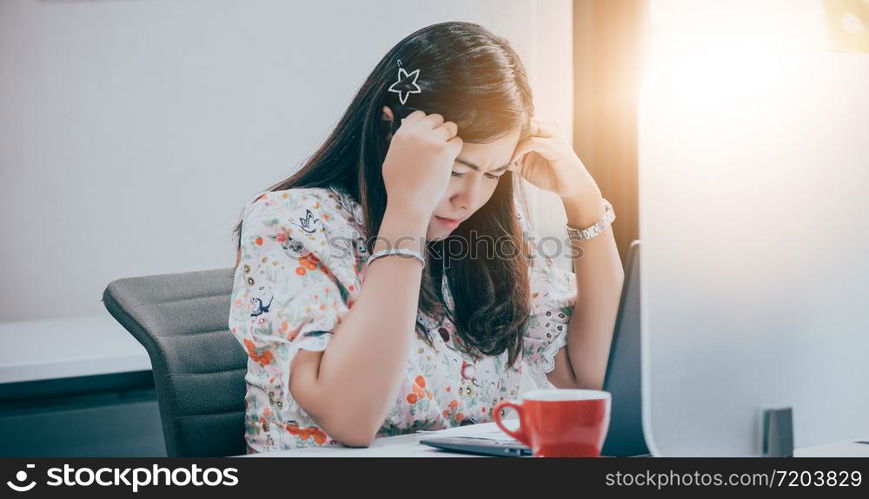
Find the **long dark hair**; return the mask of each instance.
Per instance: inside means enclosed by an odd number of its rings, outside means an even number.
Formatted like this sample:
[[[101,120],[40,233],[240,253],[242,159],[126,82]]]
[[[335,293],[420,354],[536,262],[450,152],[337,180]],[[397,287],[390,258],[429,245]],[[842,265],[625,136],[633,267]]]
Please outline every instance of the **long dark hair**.
[[[506,40],[493,34],[478,24],[463,22],[445,22],[422,28],[403,39],[386,54],[370,74],[327,139],[296,173],[267,189],[274,192],[299,187],[342,187],[362,205],[370,253],[386,208],[386,193],[381,170],[391,137],[403,118],[415,109],[439,114],[458,125],[458,133],[465,143],[488,143],[502,137],[519,127],[521,139],[527,135],[533,110],[532,96],[525,69],[519,57]],[[425,268],[419,300],[419,309],[434,319],[446,313],[439,284],[444,273],[455,305],[453,317],[461,348],[470,355],[498,355],[508,350],[508,365],[513,366],[521,353],[522,334],[526,327],[530,310],[527,256],[514,204],[514,193],[524,207],[519,180],[509,170],[500,180],[490,200],[444,239],[427,243],[428,262]],[[467,242],[482,236],[513,245],[515,258],[479,257],[457,259],[444,266],[445,249],[450,239]],[[413,107],[401,105],[398,94],[387,90],[396,78],[399,63],[409,71],[422,67],[417,83],[422,91],[409,96]],[[433,342],[423,327],[417,327],[417,334],[431,346]],[[393,109],[392,121],[383,119],[383,106]],[[234,230],[240,247],[241,221]]]

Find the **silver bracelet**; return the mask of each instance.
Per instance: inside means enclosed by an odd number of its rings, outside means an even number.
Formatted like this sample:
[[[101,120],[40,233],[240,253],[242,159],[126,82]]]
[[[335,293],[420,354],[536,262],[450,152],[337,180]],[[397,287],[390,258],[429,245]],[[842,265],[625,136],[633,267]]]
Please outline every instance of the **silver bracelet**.
[[[425,265],[425,258],[417,251],[405,248],[388,248],[390,249],[377,250],[372,253],[367,260],[367,265],[370,265],[374,261],[379,258],[391,255],[399,255],[412,257],[421,262],[424,269]]]
[[[615,220],[615,214],[612,206],[607,199],[603,199],[605,210],[605,212],[601,219],[593,225],[584,229],[577,229],[566,225],[566,229],[568,233],[569,238],[574,241],[582,241],[594,238],[601,233],[605,231],[608,226]]]

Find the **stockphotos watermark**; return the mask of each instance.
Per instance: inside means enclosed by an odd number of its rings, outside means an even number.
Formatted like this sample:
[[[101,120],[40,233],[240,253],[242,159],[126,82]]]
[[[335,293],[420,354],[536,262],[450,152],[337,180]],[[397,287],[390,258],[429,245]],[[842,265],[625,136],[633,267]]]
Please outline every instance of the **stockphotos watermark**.
[[[75,467],[65,464],[61,467],[51,467],[46,470],[46,480],[42,483],[50,487],[89,487],[93,486],[106,487],[130,487],[134,493],[143,487],[163,485],[177,487],[196,486],[215,487],[219,486],[232,487],[239,483],[237,476],[238,470],[232,467],[222,468],[213,467],[202,468],[195,464],[190,467],[169,468],[155,464],[150,467],[129,467],[125,468],[113,467]],[[39,484],[29,472],[35,470],[37,465],[27,464],[25,469],[17,472],[14,480],[7,481],[7,486],[12,490],[18,492],[28,492]]]
[[[486,260],[501,259],[508,260],[517,258],[524,251],[527,258],[553,259],[563,257],[573,260],[582,256],[583,249],[566,237],[547,236],[540,238],[536,234],[523,231],[520,237],[525,247],[510,235],[493,236],[473,230],[466,235],[452,235],[444,240],[441,247],[432,247],[431,250],[436,258],[443,261],[443,267],[450,267],[450,262],[462,259],[482,259]],[[325,242],[330,258],[344,258],[359,253],[365,255],[368,247],[379,243],[385,249],[397,248],[413,242],[416,247],[426,246],[426,238],[402,237],[393,240],[380,236],[366,238],[355,232],[349,236],[327,236]],[[305,243],[282,232],[272,238],[289,252],[302,257],[307,251]],[[262,241],[257,241],[258,246]]]

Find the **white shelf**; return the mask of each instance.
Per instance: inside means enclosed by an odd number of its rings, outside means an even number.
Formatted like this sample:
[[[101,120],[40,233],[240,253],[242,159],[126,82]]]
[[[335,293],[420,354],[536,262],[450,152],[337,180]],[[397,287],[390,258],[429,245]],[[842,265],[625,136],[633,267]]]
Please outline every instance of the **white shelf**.
[[[66,318],[34,321],[0,323],[0,383],[8,383],[151,370],[151,364],[145,349],[112,317],[108,313],[99,316]]]

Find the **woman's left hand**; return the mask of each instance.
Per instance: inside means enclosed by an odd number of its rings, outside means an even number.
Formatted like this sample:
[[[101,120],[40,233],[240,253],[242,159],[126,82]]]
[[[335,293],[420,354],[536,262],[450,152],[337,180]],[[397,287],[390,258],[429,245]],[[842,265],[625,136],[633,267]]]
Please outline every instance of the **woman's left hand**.
[[[518,143],[511,160],[513,164],[509,169],[518,173],[525,179],[539,188],[556,193],[563,199],[576,199],[588,196],[599,197],[601,192],[594,180],[570,145],[566,137],[562,135],[555,124],[531,119],[530,136]]]

